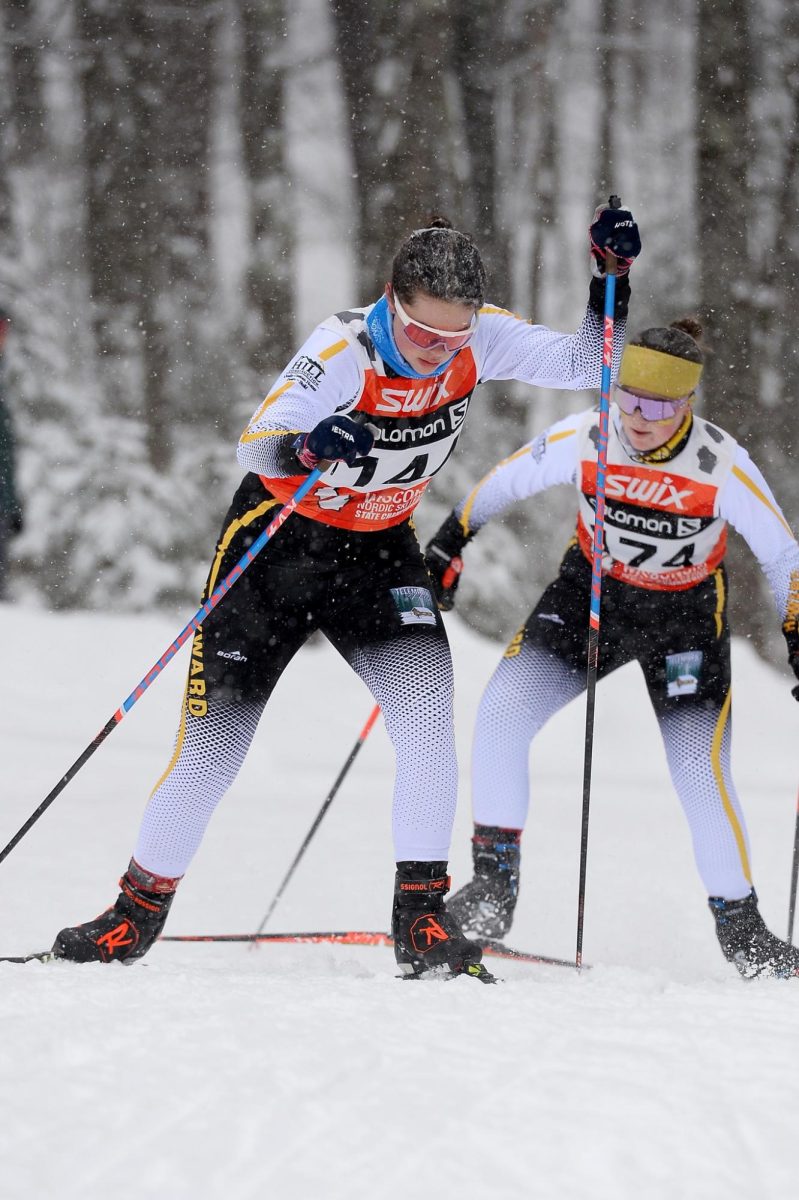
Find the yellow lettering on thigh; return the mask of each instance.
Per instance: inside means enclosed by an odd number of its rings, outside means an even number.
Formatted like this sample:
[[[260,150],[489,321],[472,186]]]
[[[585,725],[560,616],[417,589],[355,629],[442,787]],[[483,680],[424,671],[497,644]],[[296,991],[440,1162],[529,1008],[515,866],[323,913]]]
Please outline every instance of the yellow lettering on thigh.
[[[714,613],[714,618],[716,626],[716,636],[721,638],[723,631],[723,617],[726,601],[726,594],[722,572],[720,568],[713,572],[713,576],[716,588],[716,607]]]
[[[503,656],[505,658],[511,658],[519,655],[524,636],[524,627],[516,633],[506,649]]]

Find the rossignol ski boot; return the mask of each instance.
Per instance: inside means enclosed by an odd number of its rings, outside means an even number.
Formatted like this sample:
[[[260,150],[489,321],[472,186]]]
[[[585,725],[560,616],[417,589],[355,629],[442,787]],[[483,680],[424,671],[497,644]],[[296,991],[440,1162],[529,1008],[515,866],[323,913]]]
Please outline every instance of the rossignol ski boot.
[[[392,921],[392,932],[396,961],[405,977],[418,977],[430,973],[448,976],[468,974],[487,982],[494,982],[494,978],[481,964],[482,948],[464,936],[456,921],[444,906],[444,898],[449,888],[446,862],[405,861],[397,863]]]
[[[725,957],[734,964],[744,979],[759,977],[785,978],[799,975],[799,949],[781,940],[769,931],[758,909],[755,889],[746,898],[729,901],[719,897],[710,897],[708,902],[715,919],[717,936]]]
[[[472,843],[474,878],[451,897],[447,905],[448,910],[456,919],[465,933],[484,939],[502,939],[510,929],[518,896],[520,877],[520,830],[476,824]]]
[[[55,957],[78,962],[103,962],[120,961],[129,963],[143,956],[161,933],[174,897],[180,878],[167,878],[150,874],[131,859],[128,869],[120,880],[121,891],[114,905],[89,922],[61,930],[57,936],[52,951]]]

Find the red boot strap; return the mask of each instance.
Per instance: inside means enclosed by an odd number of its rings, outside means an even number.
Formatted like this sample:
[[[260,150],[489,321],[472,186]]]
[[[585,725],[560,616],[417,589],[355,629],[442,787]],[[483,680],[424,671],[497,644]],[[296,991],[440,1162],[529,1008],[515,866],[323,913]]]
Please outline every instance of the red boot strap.
[[[520,844],[521,830],[517,829],[503,828],[497,827],[496,832],[491,835],[483,835],[475,833],[472,838],[472,843],[476,846],[494,846],[499,842],[505,842],[516,845]]]
[[[132,901],[139,906],[151,912],[160,912],[163,907],[163,901],[159,901],[154,897],[154,902],[148,901],[143,895],[128,884],[128,876],[124,876],[119,880],[119,885],[123,893]]]
[[[144,869],[132,857],[126,874],[132,885],[145,892],[157,895],[170,895],[175,892],[183,876],[167,877],[154,874]]]

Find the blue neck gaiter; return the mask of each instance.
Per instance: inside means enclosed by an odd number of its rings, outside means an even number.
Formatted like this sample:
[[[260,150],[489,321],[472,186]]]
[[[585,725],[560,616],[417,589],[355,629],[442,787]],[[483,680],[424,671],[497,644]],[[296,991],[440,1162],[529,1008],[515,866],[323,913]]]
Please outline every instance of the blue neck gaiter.
[[[422,374],[413,369],[402,356],[397,348],[392,329],[392,315],[389,310],[387,297],[384,295],[374,306],[366,321],[368,333],[381,358],[399,375],[406,378],[424,379],[439,375],[447,369],[456,355],[453,355],[434,370],[426,374]]]

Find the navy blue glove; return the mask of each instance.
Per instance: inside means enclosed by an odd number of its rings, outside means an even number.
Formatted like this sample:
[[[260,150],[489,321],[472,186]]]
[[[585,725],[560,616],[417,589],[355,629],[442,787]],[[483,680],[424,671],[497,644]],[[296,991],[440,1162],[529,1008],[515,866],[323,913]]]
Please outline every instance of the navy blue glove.
[[[293,448],[301,464],[311,471],[321,462],[343,461],[350,467],[360,458],[368,454],[374,444],[375,434],[373,427],[359,423],[346,415],[326,417],[308,433],[301,434],[293,441]]]
[[[611,197],[611,204],[598,207],[595,213],[589,231],[591,252],[596,265],[595,270],[597,274],[604,275],[606,251],[610,250],[617,258],[617,275],[621,277],[628,273],[633,261],[641,251],[641,241],[638,227],[630,210],[621,207],[617,197]]]

